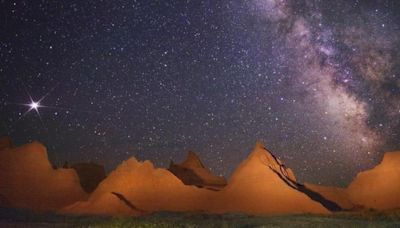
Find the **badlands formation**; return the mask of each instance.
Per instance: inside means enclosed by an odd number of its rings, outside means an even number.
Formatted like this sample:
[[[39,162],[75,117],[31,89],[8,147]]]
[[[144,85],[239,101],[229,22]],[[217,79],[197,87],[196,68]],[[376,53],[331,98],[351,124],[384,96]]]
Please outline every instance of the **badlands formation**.
[[[259,142],[249,155],[236,169],[229,180],[211,173],[204,165],[195,153],[189,152],[187,159],[180,164],[171,163],[168,169],[157,168],[149,161],[139,161],[133,157],[123,162],[106,177],[102,167],[91,163],[83,163],[57,168],[53,167],[48,160],[46,148],[42,144],[35,142],[18,147],[14,146],[9,138],[0,138],[0,207],[26,208],[36,211],[50,211],[67,214],[79,214],[137,216],[160,211],[211,213],[244,213],[254,215],[296,214],[305,213],[326,214],[343,210],[359,210],[365,208],[371,208],[381,210],[400,208],[400,152],[386,153],[382,162],[373,169],[359,173],[352,183],[346,188],[340,188],[298,183],[292,170],[287,167]]]
[[[78,176],[74,170],[70,169],[54,169],[48,159],[46,148],[41,144],[37,142],[33,142],[16,148],[10,147],[4,147],[0,152],[0,200],[1,206],[24,208],[31,209],[37,211],[53,211],[69,205],[77,201],[85,200],[89,197],[84,191],[80,185]]]
[[[186,185],[193,185],[202,188],[207,188],[211,190],[218,190],[226,186],[227,183],[224,177],[218,176],[213,175],[210,170],[205,167],[198,156],[193,152],[189,150],[186,160],[180,164],[175,164],[172,160],[168,169],[171,172],[177,177]]]

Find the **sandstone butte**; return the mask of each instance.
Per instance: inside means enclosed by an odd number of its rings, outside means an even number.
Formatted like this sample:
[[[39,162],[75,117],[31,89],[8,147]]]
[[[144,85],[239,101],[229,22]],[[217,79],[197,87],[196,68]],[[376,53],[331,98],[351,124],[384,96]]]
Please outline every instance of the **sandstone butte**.
[[[321,186],[307,183],[303,185],[298,183],[292,170],[287,167],[261,144],[257,143],[255,147],[245,160],[241,162],[227,183],[223,177],[215,176],[201,161],[195,153],[189,153],[188,157],[182,164],[173,164],[177,170],[157,168],[149,161],[139,161],[133,157],[123,162],[113,171],[89,194],[81,187],[82,181],[74,168],[54,168],[49,162],[46,148],[36,141],[19,147],[14,147],[10,139],[0,139],[0,207],[10,207],[25,208],[37,211],[53,211],[66,214],[78,214],[136,216],[161,211],[216,213],[242,213],[257,215],[297,214],[301,213],[330,214],[328,205],[333,205],[345,210],[352,210],[362,208],[372,208],[381,210],[400,208],[400,152],[386,153],[381,163],[373,169],[359,173],[347,188]],[[181,169],[190,171],[180,175]]]

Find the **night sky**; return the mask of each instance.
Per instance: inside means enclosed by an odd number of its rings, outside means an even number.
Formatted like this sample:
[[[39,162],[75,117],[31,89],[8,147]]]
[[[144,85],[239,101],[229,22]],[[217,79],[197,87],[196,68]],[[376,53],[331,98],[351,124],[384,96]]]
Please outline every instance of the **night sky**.
[[[375,166],[382,158],[384,152],[400,148],[400,1],[328,0],[324,1],[292,0],[214,1],[188,0],[184,1],[70,0],[59,1],[1,0],[0,6],[0,135],[10,135],[18,145],[37,139],[47,146],[50,159],[54,164],[61,165],[65,162],[92,161],[105,165],[109,171],[130,156],[152,160],[158,166],[166,167],[171,159],[178,162],[184,159],[188,150],[194,150],[215,173],[229,176],[233,170],[248,154],[258,139],[293,169],[300,180],[326,184],[346,185],[359,171]],[[33,102],[39,102],[36,110],[28,105]]]

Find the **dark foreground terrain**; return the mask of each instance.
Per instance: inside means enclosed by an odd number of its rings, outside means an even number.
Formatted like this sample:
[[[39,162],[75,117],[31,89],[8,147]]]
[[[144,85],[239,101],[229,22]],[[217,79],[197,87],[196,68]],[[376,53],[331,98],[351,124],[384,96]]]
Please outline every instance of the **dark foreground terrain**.
[[[306,214],[302,215],[272,216],[267,217],[259,216],[250,216],[239,214],[211,215],[205,214],[175,213],[158,213],[138,218],[122,218],[104,217],[82,216],[66,216],[51,214],[42,214],[34,213],[22,210],[8,209],[0,208],[0,227],[100,227],[336,227],[400,227],[400,210],[387,212],[383,213],[374,211],[353,212],[339,213],[329,216],[310,215]]]

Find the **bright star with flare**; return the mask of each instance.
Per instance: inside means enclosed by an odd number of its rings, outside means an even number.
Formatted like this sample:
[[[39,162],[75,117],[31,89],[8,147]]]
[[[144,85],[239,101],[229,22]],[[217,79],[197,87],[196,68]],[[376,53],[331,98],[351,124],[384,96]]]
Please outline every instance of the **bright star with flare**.
[[[33,100],[30,105],[29,103],[29,105],[32,111],[32,109],[35,109],[37,112],[38,110],[38,109],[40,106],[39,102],[35,102]]]

